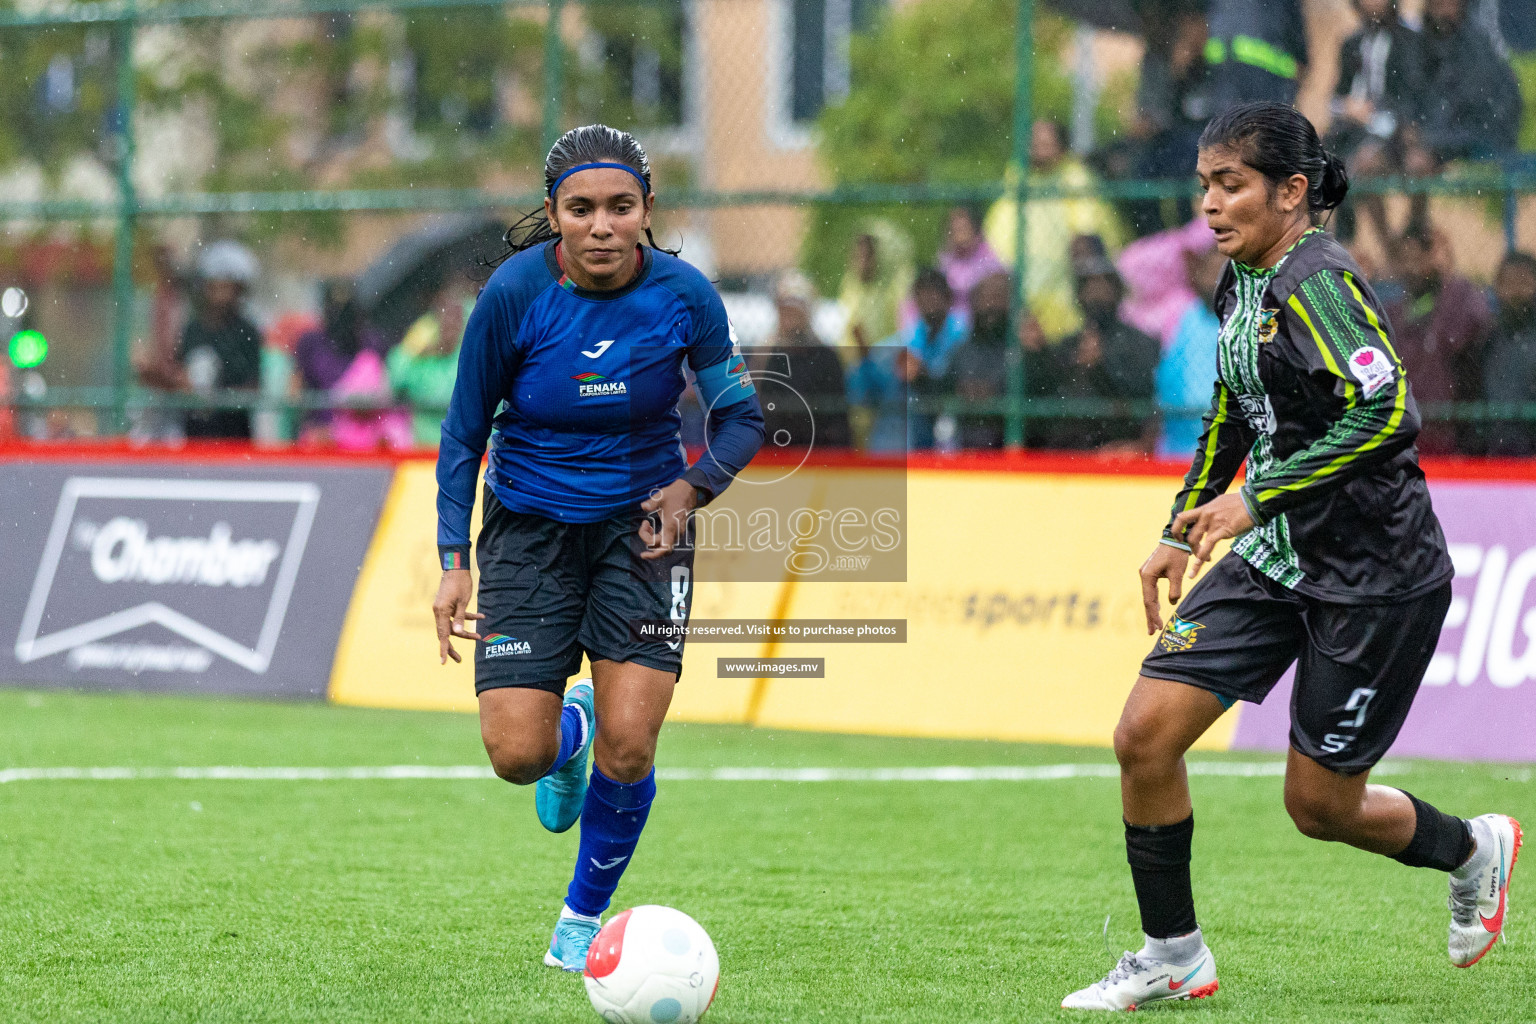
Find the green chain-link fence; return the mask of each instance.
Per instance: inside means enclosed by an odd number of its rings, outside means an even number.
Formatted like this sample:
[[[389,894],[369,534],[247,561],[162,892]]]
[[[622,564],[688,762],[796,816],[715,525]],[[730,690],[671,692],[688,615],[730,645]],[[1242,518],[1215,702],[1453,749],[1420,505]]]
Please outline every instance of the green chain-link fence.
[[[957,6],[1006,15],[959,81],[935,85],[970,91],[976,114],[947,113],[937,133],[917,137],[932,114],[915,113],[907,162],[895,167],[871,142],[865,168],[858,134],[882,118],[835,112],[864,102],[860,76],[882,63],[874,41],[900,38],[880,28],[897,13],[875,0],[313,0],[244,3],[103,1],[0,10],[0,58],[13,70],[0,90],[8,127],[0,127],[0,224],[0,288],[16,282],[32,296],[28,312],[0,324],[10,334],[38,326],[53,344],[48,364],[31,371],[12,370],[12,404],[42,434],[56,409],[73,412],[66,430],[120,435],[146,410],[253,408],[287,419],[336,404],[328,393],[287,390],[171,391],[143,385],[135,353],[171,327],[157,319],[169,276],[160,256],[193,253],[217,237],[239,237],[265,264],[258,303],[270,319],[291,307],[313,307],[313,285],[325,276],[354,276],[435,214],[480,214],[503,223],[540,204],[541,156],[563,128],[600,119],[637,131],[656,163],[661,229],[730,290],[763,296],[778,270],[803,265],[829,298],[850,237],[869,216],[893,222],[908,235],[920,262],[930,262],[945,211],[957,203],[984,209],[1006,198],[1013,321],[1022,318],[1030,201],[1063,198],[1184,203],[1194,194],[1187,174],[1159,181],[1097,181],[1069,187],[1030,176],[1030,127],[1036,113],[1060,113],[1062,83],[1072,79],[1060,46],[1064,25],[1026,0],[982,0]],[[1026,399],[1025,359],[1008,345],[1006,391],[988,399],[928,395],[927,412],[997,416],[1005,444],[1021,443],[1030,417],[1150,416],[1154,403]],[[1513,242],[1520,194],[1536,188],[1536,171],[1491,163],[1435,179],[1361,181],[1356,191],[1455,197]],[[1444,419],[1536,418],[1536,410],[1471,403],[1425,410]],[[1108,83],[1100,121],[1128,120],[1128,93]],[[903,117],[906,97],[892,96],[886,119]],[[768,319],[743,333],[766,335]]]

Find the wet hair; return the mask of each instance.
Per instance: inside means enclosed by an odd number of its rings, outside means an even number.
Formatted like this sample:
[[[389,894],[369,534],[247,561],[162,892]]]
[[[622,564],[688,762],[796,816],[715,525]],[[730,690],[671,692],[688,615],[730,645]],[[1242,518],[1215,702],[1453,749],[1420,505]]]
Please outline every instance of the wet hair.
[[[1344,201],[1350,186],[1343,160],[1324,148],[1315,128],[1307,118],[1292,106],[1273,102],[1256,102],[1236,106],[1218,115],[1207,124],[1199,139],[1199,148],[1229,147],[1239,153],[1244,162],[1266,176],[1271,193],[1293,175],[1300,174],[1308,179],[1307,202],[1309,212],[1318,213],[1335,209]]]
[[[920,271],[915,277],[912,289],[914,295],[920,291],[927,290],[942,294],[947,298],[952,296],[952,290],[947,278],[938,268],[928,267]]]
[[[556,183],[569,171],[583,164],[598,163],[616,163],[628,168],[644,183],[645,199],[652,193],[652,174],[648,158],[643,148],[631,134],[603,124],[592,124],[571,129],[562,135],[551,148],[544,163],[545,191],[553,202]],[[519,252],[560,238],[541,208],[523,215],[506,230],[503,239],[509,249],[486,265],[495,266]],[[654,249],[676,255],[678,250],[662,248],[656,242],[650,228],[645,229],[647,243]]]
[[[964,217],[977,235],[981,235],[984,218],[984,211],[980,206],[970,203],[960,203],[951,207],[947,215],[951,218],[957,214]]]

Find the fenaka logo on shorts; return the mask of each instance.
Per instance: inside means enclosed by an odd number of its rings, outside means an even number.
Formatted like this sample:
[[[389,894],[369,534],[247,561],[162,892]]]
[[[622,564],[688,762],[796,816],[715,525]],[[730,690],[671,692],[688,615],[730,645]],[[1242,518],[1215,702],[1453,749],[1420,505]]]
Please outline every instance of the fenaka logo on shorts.
[[[14,654],[21,664],[63,654],[70,669],[201,673],[220,657],[259,675],[267,672],[277,644],[318,505],[321,489],[307,482],[70,477],[64,483],[17,637]]]
[[[484,658],[490,658],[517,655],[531,654],[531,644],[500,633],[488,635],[484,639]]]
[[[1160,637],[1159,644],[1168,653],[1180,653],[1193,647],[1197,640],[1197,631],[1204,628],[1202,624],[1185,620],[1176,615],[1169,620]]]
[[[572,375],[572,379],[578,382],[578,397],[595,397],[611,395],[627,394],[627,387],[625,382],[611,380],[599,374],[591,372]]]

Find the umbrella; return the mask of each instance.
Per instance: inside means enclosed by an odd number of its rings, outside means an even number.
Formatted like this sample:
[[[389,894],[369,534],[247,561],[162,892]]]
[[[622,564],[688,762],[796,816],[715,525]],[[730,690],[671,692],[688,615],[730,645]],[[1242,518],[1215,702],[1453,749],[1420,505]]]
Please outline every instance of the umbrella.
[[[402,237],[360,275],[356,283],[357,298],[367,318],[390,346],[398,342],[413,322],[428,309],[434,294],[454,276],[462,280],[484,279],[491,272],[479,262],[491,259],[506,250],[502,238],[506,225],[484,212],[439,217],[424,227]]]

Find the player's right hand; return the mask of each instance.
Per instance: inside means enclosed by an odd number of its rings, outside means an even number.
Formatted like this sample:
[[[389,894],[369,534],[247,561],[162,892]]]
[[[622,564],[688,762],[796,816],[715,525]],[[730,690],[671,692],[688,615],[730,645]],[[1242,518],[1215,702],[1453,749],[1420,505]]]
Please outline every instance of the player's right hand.
[[[1163,618],[1160,607],[1158,580],[1165,578],[1169,581],[1168,596],[1169,603],[1176,607],[1182,595],[1182,582],[1191,555],[1182,549],[1159,543],[1139,571],[1141,581],[1143,601],[1149,635],[1155,634],[1162,628]]]
[[[473,585],[470,571],[466,569],[445,570],[433,606],[437,635],[440,647],[440,664],[445,664],[450,657],[456,664],[462,661],[461,655],[453,648],[450,638],[454,636],[475,640],[483,640],[482,636],[468,628],[465,620],[477,620],[485,618],[482,613],[466,611],[471,598]]]

